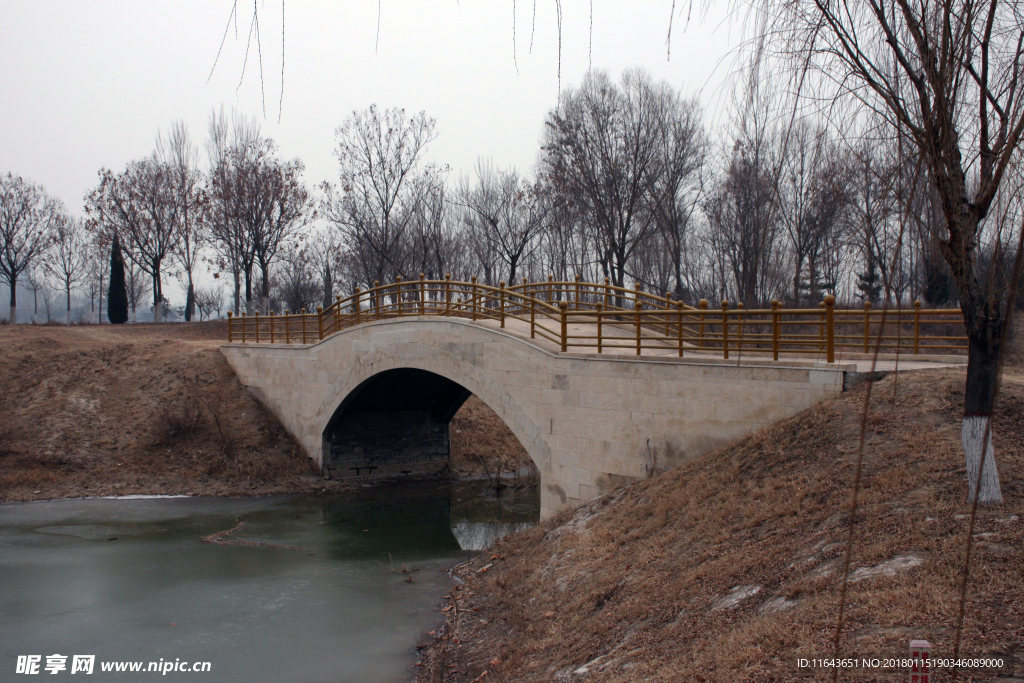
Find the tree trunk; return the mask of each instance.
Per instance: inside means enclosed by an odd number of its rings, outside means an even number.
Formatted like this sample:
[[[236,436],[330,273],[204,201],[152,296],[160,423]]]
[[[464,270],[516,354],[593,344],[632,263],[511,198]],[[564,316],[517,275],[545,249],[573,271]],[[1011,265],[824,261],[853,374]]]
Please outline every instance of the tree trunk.
[[[186,304],[184,316],[186,322],[192,321],[195,299],[194,285],[190,277],[188,285],[186,299]]]
[[[962,427],[962,440],[969,485],[968,502],[972,502],[977,494],[979,504],[996,504],[1002,502],[1001,490],[992,443],[992,424],[991,426],[993,389],[998,381],[998,361],[1002,327],[997,319],[981,318],[973,329],[969,327],[968,365],[965,392],[965,406]],[[979,488],[979,467],[981,471]]]
[[[17,305],[16,293],[17,281],[17,277],[11,277],[10,282],[9,318],[9,325],[16,325]]]
[[[70,303],[70,286],[66,290],[66,325],[70,327],[71,322]]]
[[[253,315],[252,298],[252,269],[251,267],[245,271],[245,301],[246,315]]]
[[[160,288],[160,280],[158,267],[154,267],[153,284],[154,308],[153,323],[159,323],[163,322],[163,309],[162,295]]]

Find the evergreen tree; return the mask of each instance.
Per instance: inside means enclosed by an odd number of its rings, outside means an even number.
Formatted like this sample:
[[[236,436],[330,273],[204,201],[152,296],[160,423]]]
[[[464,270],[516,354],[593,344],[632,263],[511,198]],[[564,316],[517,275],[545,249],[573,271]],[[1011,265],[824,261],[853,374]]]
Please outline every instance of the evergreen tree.
[[[881,298],[882,285],[877,261],[872,250],[869,249],[867,255],[866,270],[857,274],[857,281],[856,288],[858,292],[857,296],[863,301],[878,304]]]
[[[125,324],[128,319],[128,300],[125,280],[124,263],[118,236],[114,236],[111,252],[111,263],[108,296],[108,319],[113,324]]]
[[[333,302],[333,284],[329,262],[325,266],[324,288],[323,299],[323,307],[325,311]]]

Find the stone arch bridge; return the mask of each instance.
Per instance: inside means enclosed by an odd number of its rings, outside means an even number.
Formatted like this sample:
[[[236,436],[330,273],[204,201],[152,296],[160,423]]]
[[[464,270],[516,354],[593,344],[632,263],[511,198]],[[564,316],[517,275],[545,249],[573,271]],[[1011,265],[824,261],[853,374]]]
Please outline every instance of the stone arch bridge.
[[[643,476],[652,453],[661,467],[669,467],[707,452],[842,391],[847,365],[748,358],[740,362],[703,357],[683,358],[562,353],[502,329],[455,318],[410,317],[373,322],[347,329],[312,344],[226,344],[221,350],[243,383],[270,408],[327,476],[399,475],[436,469],[448,460],[448,422],[471,393],[476,395],[506,423],[533,459],[541,474],[541,518]]]
[[[921,356],[921,352],[963,351],[966,338],[949,335],[951,326],[961,324],[957,310],[869,310],[836,310],[832,296],[811,309],[749,309],[723,302],[720,310],[691,307],[665,297],[603,284],[552,281],[495,287],[472,282],[421,279],[398,282],[339,298],[325,311],[228,319],[229,341],[221,350],[243,383],[265,403],[329,477],[398,476],[436,471],[448,463],[450,420],[469,395],[475,394],[497,413],[523,445],[541,472],[541,517],[545,517],[645,475],[653,463],[664,469],[701,455],[835,394],[870,370],[935,366],[933,361],[962,362],[965,356]]]

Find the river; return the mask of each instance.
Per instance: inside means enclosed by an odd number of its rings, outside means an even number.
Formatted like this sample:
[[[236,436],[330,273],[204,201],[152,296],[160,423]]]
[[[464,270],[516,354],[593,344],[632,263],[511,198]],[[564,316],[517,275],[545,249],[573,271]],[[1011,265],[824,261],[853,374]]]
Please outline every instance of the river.
[[[496,536],[536,523],[540,505],[536,489],[497,496],[477,481],[452,484],[427,483],[368,487],[356,493],[321,497],[89,499],[0,504],[0,681],[27,680],[17,671],[35,668],[49,680],[78,680],[84,670],[73,673],[76,655],[94,656],[92,681],[201,680],[215,682],[402,682],[415,672],[416,648],[440,624],[439,599],[452,585],[444,569],[490,544]],[[142,663],[140,674],[103,671],[123,664]],[[184,667],[207,667],[209,672],[185,672]],[[146,671],[153,662],[161,673]]]

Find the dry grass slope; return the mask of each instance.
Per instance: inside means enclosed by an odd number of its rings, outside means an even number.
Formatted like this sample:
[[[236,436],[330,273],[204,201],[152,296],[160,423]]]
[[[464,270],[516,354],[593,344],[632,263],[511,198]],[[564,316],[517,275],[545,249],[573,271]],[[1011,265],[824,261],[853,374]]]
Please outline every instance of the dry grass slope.
[[[257,489],[262,493],[302,489],[320,483],[295,445],[276,420],[240,384],[216,347],[225,332],[217,322],[186,325],[89,326],[66,328],[26,326],[0,328],[0,444],[0,500],[21,500],[79,495],[190,493],[237,495]]]
[[[853,391],[698,460],[617,491],[498,544],[493,550],[457,571],[466,581],[454,592],[445,632],[427,651],[422,672],[425,681],[777,681],[827,679],[824,673],[796,669],[796,657],[831,656],[865,385]],[[959,440],[963,377],[958,371],[933,371],[876,382],[868,417],[864,468],[841,655],[905,654],[910,638],[928,638],[940,654],[951,655],[967,529],[966,480]],[[994,437],[1006,503],[981,511],[977,526],[962,653],[1017,652],[1019,669],[1024,630],[1024,382],[1011,376],[1006,382]],[[862,671],[839,680],[906,680],[906,676]]]

